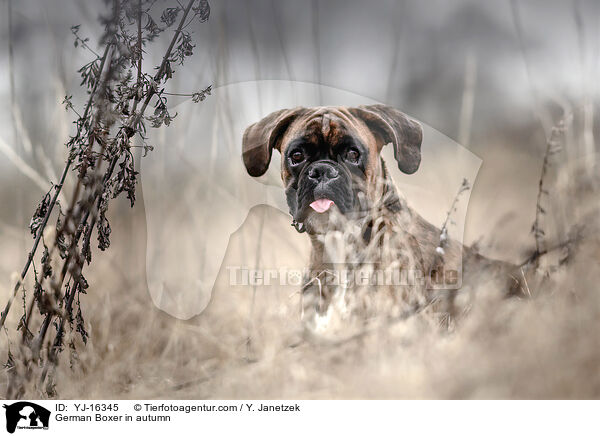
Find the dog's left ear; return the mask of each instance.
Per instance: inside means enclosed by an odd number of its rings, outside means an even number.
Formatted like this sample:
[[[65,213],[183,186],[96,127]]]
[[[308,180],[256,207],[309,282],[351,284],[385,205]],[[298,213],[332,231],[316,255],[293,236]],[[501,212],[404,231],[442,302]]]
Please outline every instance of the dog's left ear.
[[[375,105],[366,105],[353,108],[348,108],[349,112],[363,121],[381,143],[380,147],[389,143],[393,145],[395,158],[401,171],[407,174],[413,174],[419,167],[421,159],[421,147],[423,132],[421,125],[417,121],[410,118],[405,114],[392,107],[379,104]]]
[[[270,162],[273,149],[280,150],[281,140],[287,129],[294,120],[307,109],[299,107],[294,109],[285,109],[273,112],[262,119],[246,128],[243,136],[242,147],[243,160],[246,168],[249,174],[254,177],[258,177],[264,174],[267,170]]]

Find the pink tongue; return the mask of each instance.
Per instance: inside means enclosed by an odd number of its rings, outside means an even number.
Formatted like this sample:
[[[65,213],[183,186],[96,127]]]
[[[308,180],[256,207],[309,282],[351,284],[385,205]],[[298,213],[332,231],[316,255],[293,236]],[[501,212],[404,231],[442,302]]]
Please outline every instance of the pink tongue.
[[[313,201],[309,206],[319,213],[322,213],[328,210],[334,203],[332,200],[326,199],[320,199]]]

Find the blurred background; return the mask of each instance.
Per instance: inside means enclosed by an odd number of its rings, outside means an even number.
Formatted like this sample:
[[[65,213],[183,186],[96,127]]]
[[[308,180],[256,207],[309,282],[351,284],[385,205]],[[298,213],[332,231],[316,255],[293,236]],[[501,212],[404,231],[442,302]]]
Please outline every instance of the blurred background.
[[[529,203],[536,195],[535,181],[541,167],[546,138],[562,112],[576,110],[589,129],[587,136],[581,134],[581,152],[593,153],[599,48],[598,19],[600,5],[593,1],[554,2],[438,1],[419,2],[401,1],[358,2],[354,1],[220,1],[212,5],[211,19],[206,24],[193,23],[196,41],[195,54],[172,80],[172,92],[190,92],[212,84],[213,88],[243,81],[274,79],[316,83],[393,105],[471,150],[483,160],[470,209],[467,239],[472,242],[490,232],[502,218],[508,220],[519,238],[526,238],[535,210],[516,210],[515,205]],[[70,26],[81,24],[82,33],[90,39],[92,47],[102,31],[97,19],[106,10],[104,2],[34,1],[3,1],[0,93],[4,107],[0,114],[3,149],[2,169],[3,185],[16,180],[18,189],[3,193],[2,222],[22,229],[42,186],[59,174],[66,154],[62,145],[71,129],[71,117],[59,104],[66,95],[73,95],[75,104],[84,100],[76,70],[90,59],[88,53],[74,46]],[[12,152],[40,175],[35,182],[23,174],[6,155]],[[515,255],[508,241],[495,241],[498,257]],[[169,130],[168,137],[181,137],[187,126],[175,123]],[[186,105],[180,112],[194,110],[189,99],[172,97],[169,103]],[[148,55],[148,61],[157,60],[165,41],[159,41]]]
[[[318,104],[335,104],[335,95],[360,96],[359,102],[378,101],[397,107],[482,161],[465,214],[464,243],[477,245],[483,254],[519,264],[535,244],[530,230],[535,218],[538,186],[548,139],[559,120],[566,120],[569,127],[563,150],[554,157],[552,177],[551,199],[546,213],[548,240],[560,240],[585,213],[574,206],[574,192],[583,192],[595,183],[598,128],[597,102],[600,47],[600,3],[596,1],[506,1],[432,0],[424,1],[229,1],[212,1],[208,23],[193,22],[194,55],[176,70],[169,92],[187,94],[213,85],[215,101],[225,101],[218,123],[202,124],[208,110],[187,97],[169,97],[170,108],[179,115],[170,126],[151,133],[149,142],[159,149],[191,147],[199,136],[214,136],[212,129],[230,130],[229,143],[237,143],[243,125],[227,124],[228,118],[253,122],[282,102],[257,85],[241,96],[255,92],[250,113],[239,114],[230,93],[240,89],[240,82],[281,81],[312,85],[310,100]],[[33,242],[27,226],[38,202],[61,172],[66,158],[65,143],[73,132],[73,116],[60,104],[66,95],[72,95],[76,109],[86,100],[77,70],[91,58],[86,51],[74,46],[70,26],[81,25],[80,33],[95,51],[102,30],[97,17],[106,11],[105,2],[58,0],[1,0],[0,23],[0,289],[7,296]],[[165,200],[164,180],[191,191],[200,183],[197,168],[183,169],[176,163],[166,167],[166,173],[143,173],[158,183],[145,186],[133,211],[124,200],[118,200],[110,211],[114,224],[113,245],[92,267],[91,286],[107,291],[90,297],[89,306],[112,307],[125,291],[136,301],[127,314],[94,313],[91,324],[121,316],[129,330],[141,312],[152,312],[157,319],[152,326],[169,332],[165,347],[147,353],[151,362],[182,348],[189,332],[211,336],[205,340],[222,353],[219,335],[208,334],[203,324],[170,324],[170,318],[152,307],[161,297],[147,288],[147,200],[154,195],[154,209],[172,210]],[[308,255],[307,240],[292,229],[284,212],[260,206],[236,219],[241,227],[231,239],[226,256],[229,265],[278,266],[287,258],[286,266],[303,267]],[[494,387],[477,390],[469,383],[442,391],[424,381],[420,372],[407,392],[385,391],[385,396],[561,396],[566,390],[543,390],[546,381],[524,391]],[[254,328],[255,297],[235,295],[244,315],[227,325],[235,354],[243,347],[240,332]],[[201,395],[282,394],[275,383],[264,392],[250,384],[228,384],[230,372]],[[113,352],[132,343],[110,339],[115,332],[97,331],[98,347]],[[213,357],[206,347],[203,356],[188,357],[182,365],[200,365],[207,374],[213,370]],[[144,58],[146,66],[158,64],[167,41],[166,37],[153,45]],[[168,271],[177,277],[195,268],[195,261],[188,256]],[[434,165],[440,171],[456,163],[440,154]],[[291,90],[290,103],[303,101],[303,84]],[[405,193],[427,217],[432,205],[418,204],[419,196]],[[227,271],[222,270],[215,289],[227,289]],[[230,303],[206,315],[220,317],[232,308]],[[342,395],[370,395],[363,385]],[[161,379],[161,370],[150,370],[140,377]],[[319,396],[334,395],[328,378]],[[131,380],[131,364],[139,355],[119,369]],[[127,395],[118,387],[129,382],[116,382],[112,395]],[[196,147],[194,152],[214,157],[217,152]],[[131,395],[158,395],[157,391],[133,390]],[[295,368],[297,380],[306,378],[306,368]],[[88,356],[87,364],[102,367],[98,357]],[[276,230],[266,232],[261,246],[264,221]],[[584,204],[595,204],[595,196],[582,196]],[[405,369],[411,374],[420,361],[408,363]],[[450,200],[457,187],[449,186],[445,194]],[[436,368],[436,376],[443,380],[449,374]],[[94,393],[104,393],[99,380],[96,386]],[[165,8],[176,2],[158,0]],[[86,395],[74,387],[70,395]],[[289,395],[303,393],[290,387]],[[154,194],[163,187],[163,198]],[[596,336],[587,339],[598,346]],[[203,295],[201,307],[209,303]],[[482,371],[480,381],[490,375]],[[584,395],[595,395],[594,387]],[[595,355],[585,362],[597,362]]]

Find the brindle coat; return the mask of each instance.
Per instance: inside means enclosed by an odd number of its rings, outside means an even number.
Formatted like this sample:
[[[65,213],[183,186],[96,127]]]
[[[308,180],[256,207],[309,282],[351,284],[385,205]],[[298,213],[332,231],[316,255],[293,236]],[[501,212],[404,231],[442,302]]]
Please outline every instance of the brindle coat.
[[[440,230],[428,222],[408,206],[397,192],[380,155],[383,145],[393,145],[395,159],[400,170],[408,174],[414,173],[420,165],[421,155],[422,129],[419,123],[396,109],[383,105],[352,107],[324,107],[285,109],[274,112],[247,128],[243,137],[243,160],[249,174],[255,177],[263,175],[269,166],[273,148],[281,153],[281,173],[290,212],[299,231],[308,231],[312,244],[310,273],[306,280],[305,290],[318,292],[321,303],[330,297],[328,288],[321,286],[321,280],[315,280],[348,260],[353,268],[366,262],[385,269],[391,265],[400,269],[420,271],[428,286],[412,286],[404,299],[409,305],[417,306],[431,299],[430,285],[441,277],[447,280],[447,272],[462,271],[463,287],[473,288],[480,283],[481,271],[492,272],[492,276],[510,285],[512,265],[484,258],[456,241],[450,240],[440,243]],[[345,235],[346,241],[351,240],[350,252],[341,256],[326,244],[336,245],[331,238],[336,235]],[[332,200],[336,207],[324,213],[317,213],[310,207],[311,203],[319,199]],[[352,229],[360,236],[352,239]]]

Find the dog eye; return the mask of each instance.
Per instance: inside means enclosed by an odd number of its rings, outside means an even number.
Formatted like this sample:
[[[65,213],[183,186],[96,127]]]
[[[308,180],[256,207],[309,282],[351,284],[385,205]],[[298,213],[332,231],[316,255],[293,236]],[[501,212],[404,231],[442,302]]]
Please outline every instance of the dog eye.
[[[298,150],[297,150],[293,152],[292,152],[290,156],[291,159],[294,164],[296,164],[301,163],[304,159],[304,154],[302,151]]]
[[[357,149],[353,148],[349,149],[346,154],[346,159],[351,162],[355,163],[358,162],[360,155],[359,151]]]

